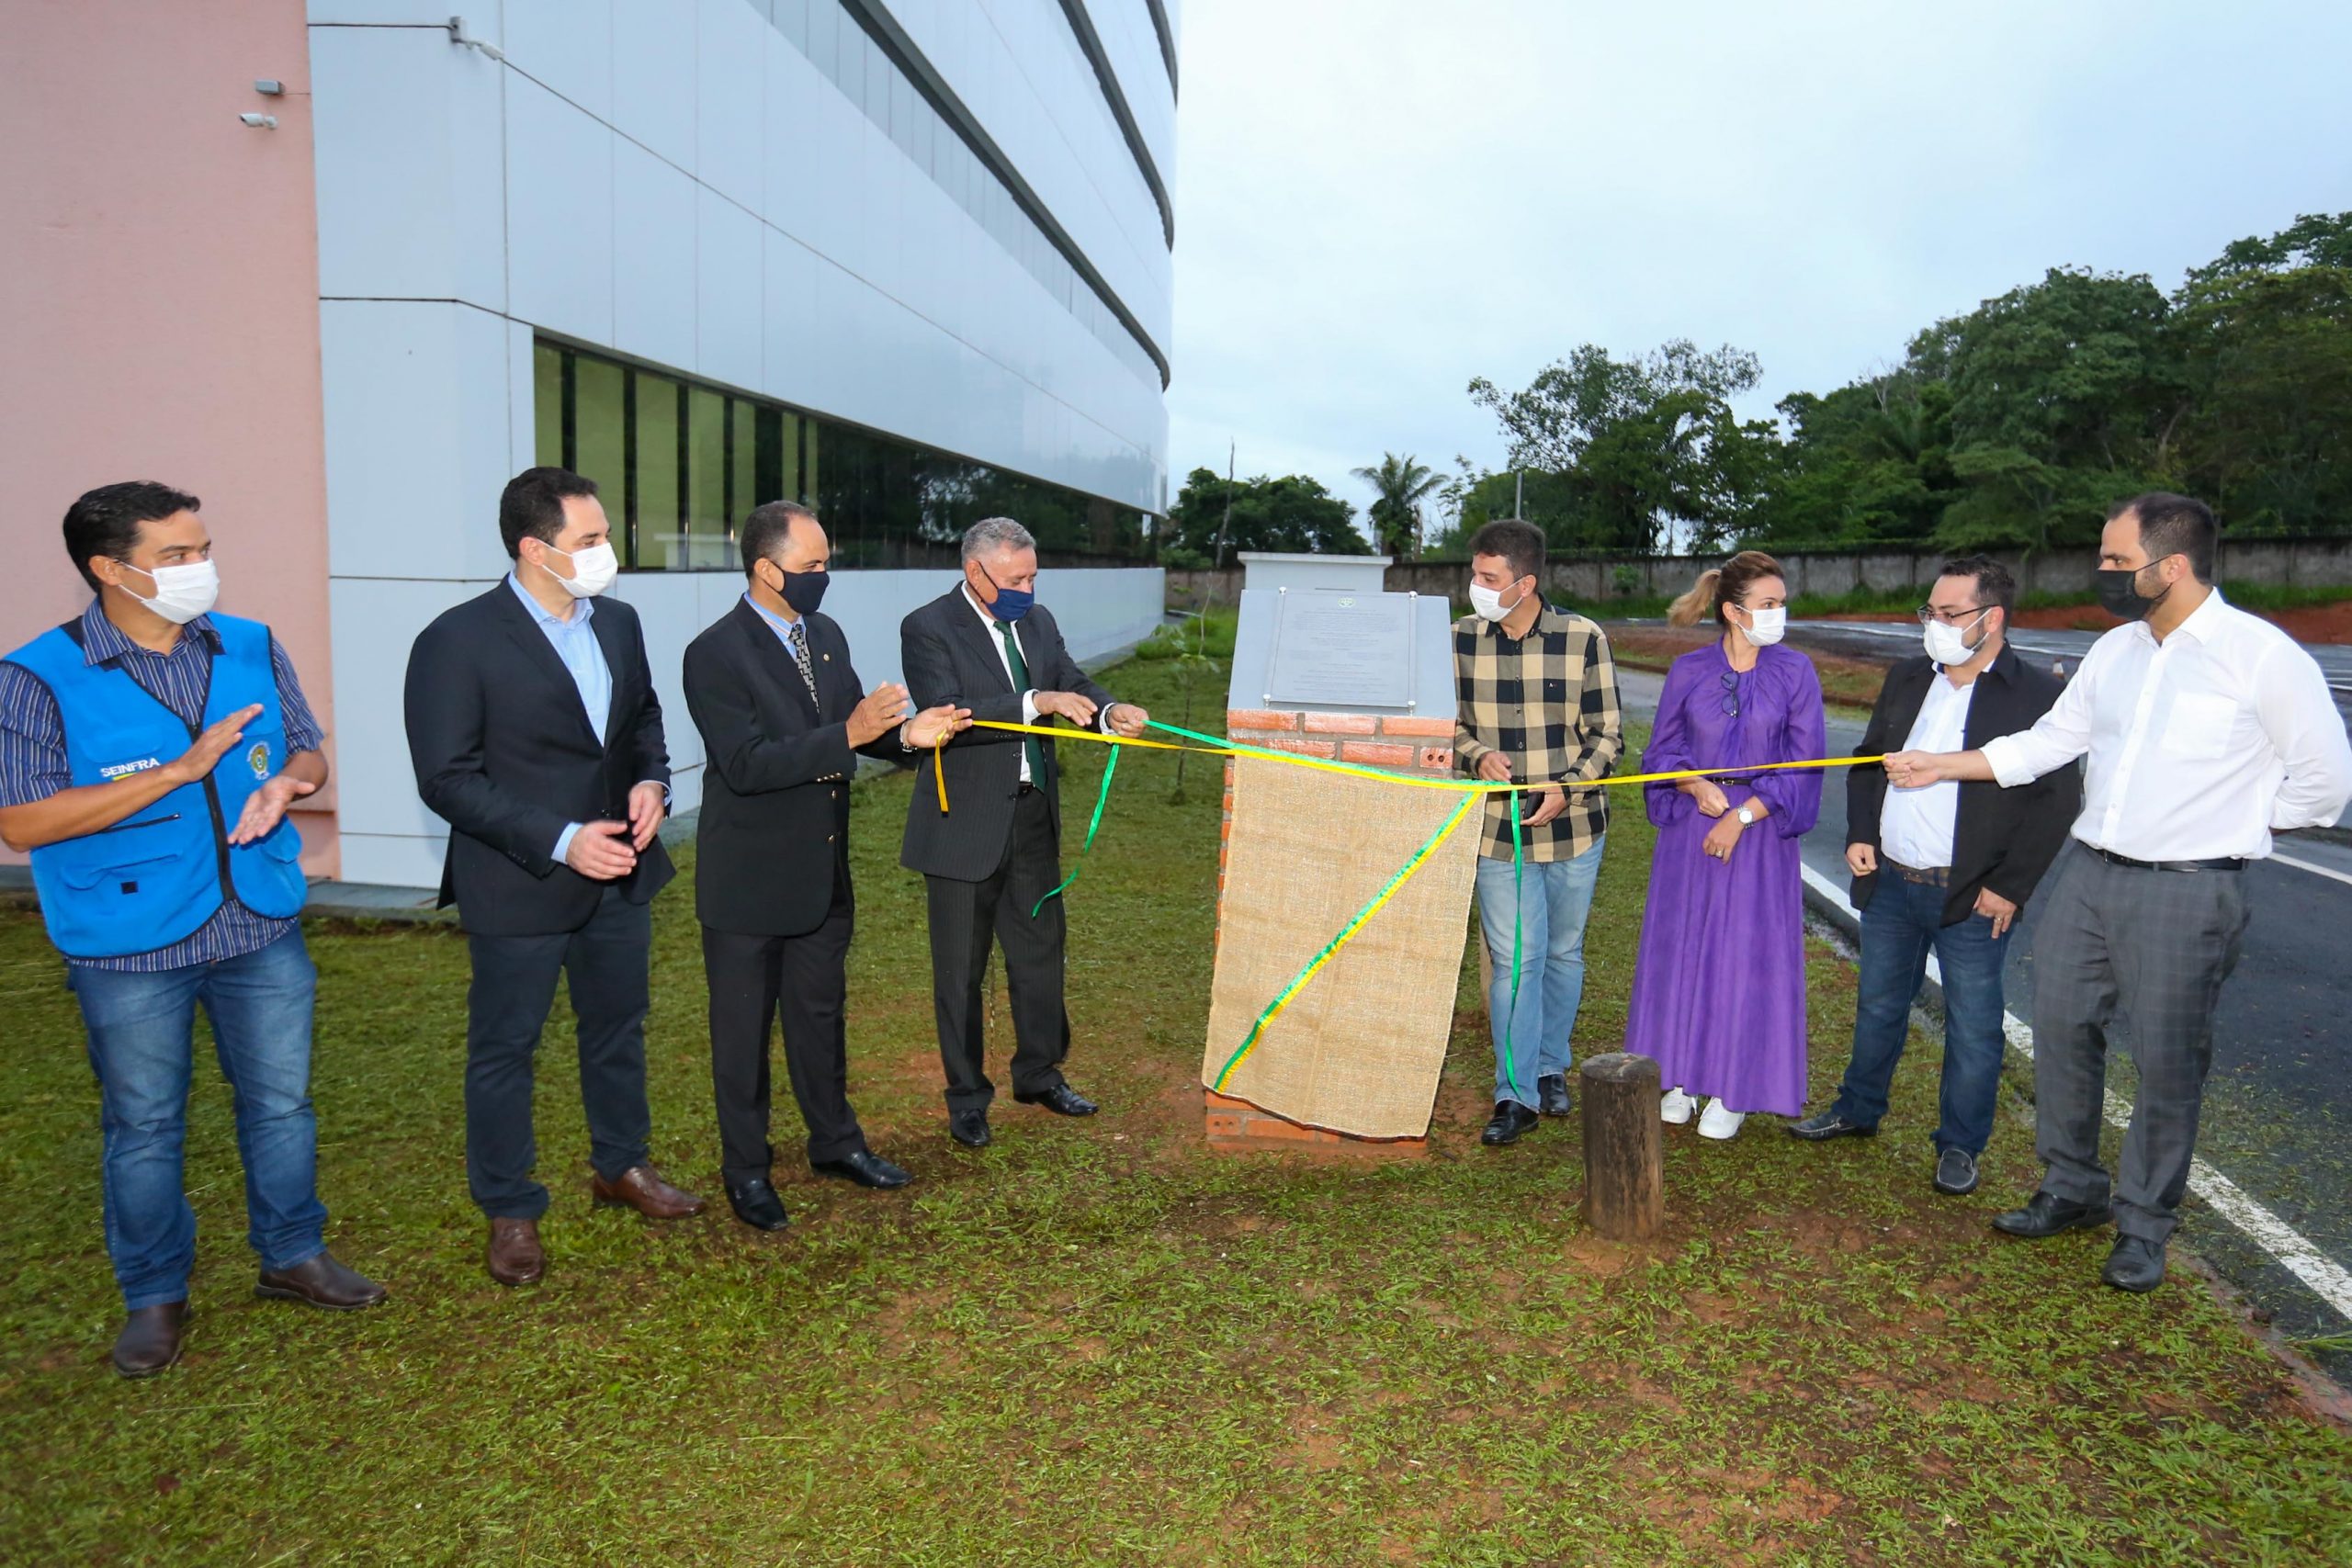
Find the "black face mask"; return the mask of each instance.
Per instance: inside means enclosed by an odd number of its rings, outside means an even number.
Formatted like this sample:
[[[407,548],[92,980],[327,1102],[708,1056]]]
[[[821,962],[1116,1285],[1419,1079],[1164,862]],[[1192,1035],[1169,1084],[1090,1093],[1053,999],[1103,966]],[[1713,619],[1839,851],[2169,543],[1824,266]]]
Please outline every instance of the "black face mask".
[[[2120,619],[2129,622],[2144,619],[2171,592],[2171,584],[2154,598],[2142,597],[2137,586],[2138,577],[2148,568],[2132,570],[2100,569],[2094,571],[2095,591],[2102,606]]]
[[[798,615],[806,615],[818,612],[829,585],[829,573],[825,571],[790,572],[777,566],[781,585],[777,592],[786,604]]]

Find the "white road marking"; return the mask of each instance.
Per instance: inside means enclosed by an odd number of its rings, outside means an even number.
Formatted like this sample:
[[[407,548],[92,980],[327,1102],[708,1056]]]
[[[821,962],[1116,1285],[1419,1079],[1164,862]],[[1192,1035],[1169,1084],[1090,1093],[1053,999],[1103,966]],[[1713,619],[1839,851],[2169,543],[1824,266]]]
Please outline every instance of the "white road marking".
[[[2280,852],[2274,852],[2269,858],[2278,863],[2352,886],[2352,874]]]
[[[2189,1190],[2233,1224],[2339,1314],[2352,1319],[2352,1274],[2201,1158],[2192,1160]],[[1804,883],[1815,893],[1853,918],[1860,917],[1841,888],[1810,865],[1800,863]],[[2034,1037],[2030,1026],[2006,1010],[2002,1022],[2008,1045],[2030,1061],[2034,1055]],[[2105,1119],[2119,1129],[2128,1127],[2132,1108],[2110,1089],[2105,1095]],[[1941,986],[1939,966],[1932,953],[1927,960],[1928,976]],[[2306,868],[2352,883],[2352,877],[2307,864]]]

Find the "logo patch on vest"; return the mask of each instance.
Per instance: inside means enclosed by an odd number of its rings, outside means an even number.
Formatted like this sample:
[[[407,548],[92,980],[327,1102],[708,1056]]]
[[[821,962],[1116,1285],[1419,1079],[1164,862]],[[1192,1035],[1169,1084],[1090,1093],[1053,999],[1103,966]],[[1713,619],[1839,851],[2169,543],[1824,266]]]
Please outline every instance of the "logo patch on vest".
[[[246,759],[256,780],[265,781],[270,777],[270,749],[267,743],[256,741],[248,751]]]
[[[98,771],[102,779],[109,782],[157,768],[162,766],[158,758],[151,756],[144,759],[108,765],[102,765]]]

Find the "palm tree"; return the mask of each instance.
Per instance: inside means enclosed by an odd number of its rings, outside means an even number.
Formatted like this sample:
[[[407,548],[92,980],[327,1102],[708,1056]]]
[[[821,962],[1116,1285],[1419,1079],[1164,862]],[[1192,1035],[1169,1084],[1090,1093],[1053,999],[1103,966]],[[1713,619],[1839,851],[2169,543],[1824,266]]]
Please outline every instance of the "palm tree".
[[[1410,560],[1419,555],[1422,525],[1422,502],[1443,483],[1438,475],[1408,455],[1402,457],[1385,452],[1378,468],[1360,467],[1352,470],[1353,476],[1372,486],[1377,496],[1368,510],[1377,545],[1398,560]]]

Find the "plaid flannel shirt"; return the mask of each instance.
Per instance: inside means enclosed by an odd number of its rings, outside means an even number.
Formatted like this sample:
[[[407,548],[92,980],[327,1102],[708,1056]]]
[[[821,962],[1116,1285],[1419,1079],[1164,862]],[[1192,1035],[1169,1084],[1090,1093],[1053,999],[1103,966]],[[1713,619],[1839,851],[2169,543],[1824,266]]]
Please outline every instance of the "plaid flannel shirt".
[[[1490,750],[1509,756],[1518,782],[1597,781],[1611,772],[1623,750],[1621,701],[1607,639],[1595,622],[1546,604],[1525,637],[1514,640],[1497,624],[1474,615],[1457,622],[1453,629],[1457,694],[1456,766],[1473,777]],[[1590,849],[1607,829],[1606,790],[1571,791],[1567,807],[1545,825],[1521,828],[1525,858],[1532,863],[1566,860]],[[1486,803],[1481,854],[1508,860],[1513,852],[1510,814],[1519,808],[1519,796],[1496,795]]]

